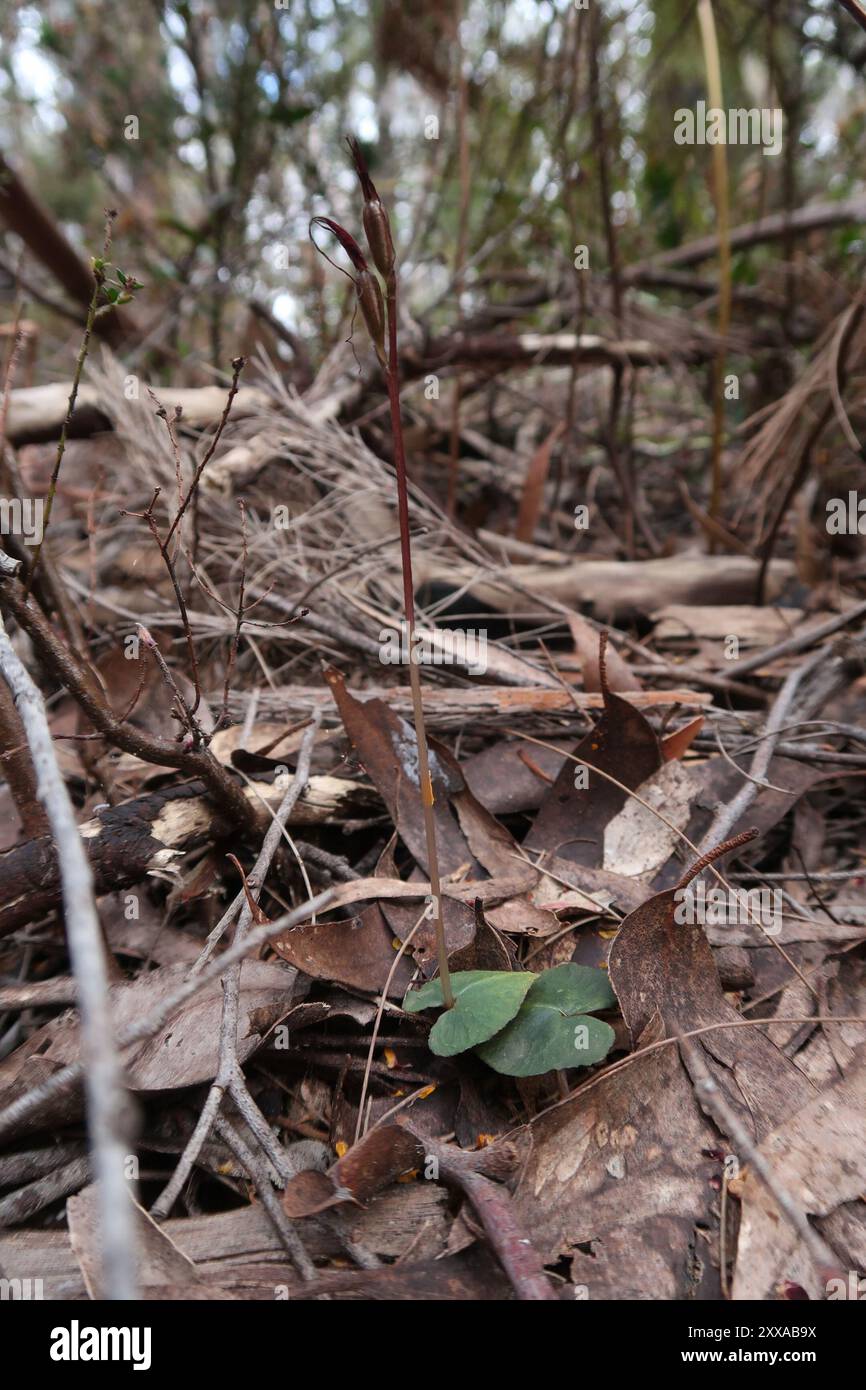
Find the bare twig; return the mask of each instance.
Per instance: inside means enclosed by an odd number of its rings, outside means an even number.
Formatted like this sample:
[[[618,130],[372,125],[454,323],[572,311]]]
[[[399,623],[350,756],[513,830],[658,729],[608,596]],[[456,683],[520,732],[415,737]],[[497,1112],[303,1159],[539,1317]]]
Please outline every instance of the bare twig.
[[[65,926],[72,968],[77,984],[85,1062],[89,1136],[101,1212],[104,1285],[111,1299],[135,1298],[135,1234],[123,1165],[130,1148],[128,1099],[122,1087],[121,1068],[113,1037],[108,1001],[108,974],[93,893],[92,877],[69,796],[60,773],[41,694],[17,656],[0,621],[0,673],[10,689],[23,724],[37,775],[37,793],[44,806],[56,845],[62,885]]]
[[[241,356],[232,360],[232,378],[223,412],[214,435],[202,459],[198,464],[186,495],[175,516],[165,540],[165,545],[169,544],[184,515],[192,500],[197,497],[199,485],[201,478],[217,447],[227,424],[232,407],[239,388],[240,377],[247,360]],[[196,557],[197,543],[194,536],[193,557]]]
[[[860,619],[866,614],[866,600],[843,612],[813,626],[804,629],[794,635],[770,647],[761,649],[749,656],[731,664],[727,669],[729,674],[738,677],[768,665],[780,657],[786,656],[802,650]]]
[[[217,728],[226,727],[230,724],[228,705],[231,679],[237,656],[245,610],[244,602],[248,553],[246,511],[244,502],[241,498],[238,503],[241,517],[242,545],[241,571],[236,612],[236,620],[226,664],[221,712],[217,724]]]
[[[441,1177],[446,1183],[458,1187],[467,1198],[481,1222],[488,1240],[514,1288],[518,1298],[523,1301],[558,1301],[558,1297],[538,1255],[526,1233],[519,1225],[507,1188],[478,1170],[484,1161],[481,1155],[463,1154],[452,1146],[424,1135],[422,1142],[437,1161]]]
[[[114,745],[147,761],[179,769],[205,782],[209,794],[229,815],[238,827],[254,827],[258,818],[240,786],[206,749],[181,749],[176,742],[156,738],[116,717],[94,690],[72,653],[58,638],[40,611],[15,580],[0,586],[0,598],[30,637],[40,659],[49,673],[64,686],[84,711],[96,729]]]
[[[107,210],[106,216],[102,257],[92,262],[93,287],[82,339],[73,376],[66,414],[62,427],[45,503],[42,534],[35,549],[27,581],[28,594],[37,570],[51,514],[69,431],[77,399],[81,378],[98,312],[99,300],[105,280],[105,268],[110,252],[113,222],[117,215],[114,210]]]
[[[201,1116],[170,1180],[150,1210],[154,1219],[161,1220],[168,1215],[188,1176],[209,1133],[226,1092],[230,1090],[252,1128],[255,1124],[248,1112],[257,1109],[248,1092],[237,1058],[237,1041],[241,969],[243,964],[239,960],[228,972],[224,985],[218,1067]],[[250,893],[258,896],[279,843],[283,826],[308,780],[313,748],[322,716],[316,714],[306,732],[299,753],[295,775],[265,836],[262,848],[248,879]],[[242,899],[235,935],[235,946],[244,940],[253,917],[253,899]]]
[[[245,1168],[256,1187],[259,1197],[281,1240],[302,1279],[309,1282],[316,1277],[316,1270],[299,1237],[274,1193],[269,1176],[264,1167],[228,1120],[223,1118],[216,1121],[215,1128],[231,1150],[237,1160]]]
[[[755,799],[760,783],[764,781],[782,728],[788,716],[792,702],[803,679],[826,659],[826,649],[820,648],[788,675],[777,696],[766,722],[764,738],[752,760],[748,779],[729,803],[719,808],[700,844],[701,853],[728,836]]]
[[[703,1058],[701,1046],[691,1039],[680,1039],[680,1048],[694,1085],[701,1106],[735,1147],[739,1156],[757,1176],[770,1193],[786,1221],[791,1225],[805,1245],[813,1262],[820,1284],[825,1286],[830,1279],[843,1275],[837,1256],[811,1224],[750,1136],[745,1126],[729,1104]]]

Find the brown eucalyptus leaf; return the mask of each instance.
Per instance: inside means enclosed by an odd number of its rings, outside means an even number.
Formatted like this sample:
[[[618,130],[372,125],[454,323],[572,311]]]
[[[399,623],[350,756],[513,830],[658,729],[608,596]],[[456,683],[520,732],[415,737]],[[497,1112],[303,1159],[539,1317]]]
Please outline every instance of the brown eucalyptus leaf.
[[[367,905],[357,916],[338,921],[307,923],[295,928],[274,942],[274,949],[283,959],[313,978],[335,982],[351,988],[380,993],[395,962],[394,935],[377,903]],[[402,999],[413,973],[411,961],[404,956],[397,964],[389,989],[389,994]]]
[[[604,828],[625,803],[628,794],[603,776],[594,776],[592,769],[596,768],[630,789],[635,789],[662,764],[662,756],[657,736],[643,714],[626,700],[611,692],[607,683],[602,639],[599,656],[604,709],[596,727],[582,739],[566,762],[544,797],[534,824],[525,842],[528,848],[550,852],[566,860],[589,867],[600,867],[604,860]],[[575,773],[579,763],[589,769],[586,788],[575,786]]]
[[[609,976],[636,1048],[654,1017],[660,1019],[666,1036],[672,1038],[704,1028],[710,1028],[697,1038],[722,1089],[747,1126],[763,1134],[815,1093],[806,1077],[766,1035],[764,1028],[740,1026],[740,1016],[723,994],[715,960],[702,926],[697,922],[676,922],[677,888],[657,892],[623,921],[609,954]],[[754,838],[748,832],[722,845],[694,865],[678,887],[683,887],[707,862]],[[738,1024],[734,1027],[711,1027],[722,1024]]]
[[[846,1075],[791,1116],[762,1140],[761,1152],[772,1168],[777,1181],[810,1218],[831,1218],[821,1229],[841,1255],[845,1232],[834,1229],[841,1224],[832,1215],[846,1203],[858,1202],[858,1216],[862,1217],[862,1198],[866,1190],[866,1050],[861,1047]],[[802,1284],[813,1298],[824,1298],[829,1291],[818,1283],[811,1258],[794,1229],[780,1217],[776,1202],[754,1172],[747,1168],[741,1194],[741,1211],[733,1298],[752,1300],[773,1298],[784,1279]],[[862,1236],[853,1268],[862,1268]]]
[[[325,1173],[310,1171],[299,1174],[287,1183],[282,1199],[285,1210],[290,1217],[309,1216],[335,1205],[347,1202],[362,1205],[381,1189],[412,1170],[423,1166],[424,1154],[423,1145],[408,1131],[396,1125],[382,1125],[373,1129],[357,1143]]]

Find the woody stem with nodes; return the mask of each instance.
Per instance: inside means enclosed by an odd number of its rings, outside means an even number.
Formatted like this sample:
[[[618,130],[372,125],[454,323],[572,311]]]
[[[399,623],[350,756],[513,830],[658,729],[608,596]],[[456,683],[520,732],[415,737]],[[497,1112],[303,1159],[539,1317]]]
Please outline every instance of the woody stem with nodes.
[[[347,138],[364,199],[363,224],[372,259],[385,284],[385,297],[356,240],[342,227],[328,218],[315,217],[310,225],[322,225],[335,235],[352,262],[357,299],[387,383],[396,475],[404,606],[408,643],[410,684],[418,757],[418,776],[423,814],[438,964],[444,1005],[450,1009],[454,1002],[447,956],[434,813],[434,799],[422,699],[419,666],[419,640],[416,634],[410,535],[406,459],[400,407],[399,366],[397,334],[398,281],[394,248],[388,215],[378,195],[356,139]],[[386,305],[387,309],[387,355],[385,348]]]

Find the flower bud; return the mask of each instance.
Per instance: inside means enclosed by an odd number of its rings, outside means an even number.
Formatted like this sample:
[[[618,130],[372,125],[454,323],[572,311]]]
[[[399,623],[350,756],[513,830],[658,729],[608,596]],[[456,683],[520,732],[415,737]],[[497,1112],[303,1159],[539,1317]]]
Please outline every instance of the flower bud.
[[[389,217],[382,203],[378,199],[373,202],[365,202],[362,215],[364,228],[369,248],[375,265],[386,280],[393,271],[395,260],[395,252],[391,233]]]
[[[310,227],[323,226],[335,236],[350,259],[356,272],[351,278],[355,286],[357,299],[381,366],[386,369],[385,344],[385,317],[384,302],[379,281],[371,272],[359,245],[347,230],[328,217],[318,216],[311,220]]]
[[[310,228],[314,226],[323,226],[335,236],[348,256],[357,271],[366,272],[368,268],[366,260],[360,247],[352,235],[342,226],[330,218],[323,216],[316,216],[311,219]]]
[[[370,177],[366,162],[356,139],[347,136],[348,143],[364,197],[363,224],[372,257],[377,269],[386,279],[394,271],[395,253],[388,214]]]
[[[385,320],[384,303],[380,285],[376,278],[368,269],[360,270],[355,279],[355,283],[357,298],[380,364],[385,368]]]

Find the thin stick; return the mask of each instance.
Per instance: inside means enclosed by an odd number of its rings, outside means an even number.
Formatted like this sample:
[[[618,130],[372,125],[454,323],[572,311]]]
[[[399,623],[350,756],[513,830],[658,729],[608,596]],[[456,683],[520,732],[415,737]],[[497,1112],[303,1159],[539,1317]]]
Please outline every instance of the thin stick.
[[[866,32],[866,13],[861,6],[858,0],[838,0],[842,6],[862,29]]]
[[[866,615],[866,600],[846,611],[809,628],[770,647],[761,649],[733,664],[728,669],[728,674],[737,677],[768,665],[778,658],[791,654],[811,645]]]
[[[383,986],[370,1039],[359,1104],[354,1143],[358,1142],[361,1136],[364,1105],[378,1036],[390,986],[398,965],[426,914],[425,910],[405,937],[396,953]]]
[[[727,1263],[727,1219],[728,1197],[728,1181],[727,1168],[723,1166],[720,1200],[719,1235],[719,1266],[720,1282],[723,1298],[727,1299],[729,1295],[729,1287]]]
[[[240,376],[246,363],[245,357],[238,357],[232,360],[232,379],[223,411],[215,433],[201,461],[196,469],[188,491],[171,524],[164,544],[168,546],[192,499],[196,496],[201,478],[217,447],[227,424],[234,400],[239,389]],[[193,553],[194,559],[196,554],[195,547]]]
[[[726,148],[722,142],[713,146],[713,188],[717,222],[719,257],[718,352],[713,364],[713,421],[711,467],[711,490],[708,511],[710,521],[717,521],[721,510],[722,490],[722,452],[724,436],[724,380],[727,339],[730,327],[731,305],[731,257],[728,174]],[[706,69],[709,106],[716,109],[723,109],[723,98],[720,57],[712,4],[712,0],[698,0],[698,17]],[[711,552],[716,548],[711,541]]]
[[[216,1122],[216,1129],[238,1161],[245,1168],[255,1185],[260,1199],[294,1265],[303,1280],[310,1281],[316,1277],[316,1269],[306,1250],[275,1195],[267,1172],[230,1122],[223,1118]]]
[[[430,1155],[436,1159],[443,1181],[460,1189],[471,1204],[484,1229],[485,1235],[521,1301],[558,1301],[558,1296],[545,1270],[541,1257],[520,1225],[508,1189],[476,1169],[475,1164],[483,1160],[481,1156],[463,1154],[451,1145],[426,1135],[422,1141]]]
[[[17,656],[0,619],[0,674],[8,685],[23,723],[37,777],[37,794],[45,809],[56,847],[62,888],[65,928],[73,974],[76,978],[84,1058],[89,1140],[96,1179],[102,1231],[103,1282],[109,1298],[128,1300],[136,1297],[136,1235],[123,1166],[132,1146],[129,1134],[130,1106],[123,1087],[120,1062],[113,1037],[108,997],[108,976],[99,922],[94,901],[92,876],[72,805],[58,766],[41,694]]]
[[[729,1104],[703,1058],[701,1047],[693,1041],[681,1040],[681,1052],[691,1075],[697,1096],[702,1108],[733,1143],[741,1156],[771,1194],[779,1210],[805,1245],[813,1262],[819,1282],[823,1285],[841,1273],[837,1256],[816,1230],[780,1180],[749,1134],[745,1126]]]
[[[242,961],[237,961],[228,972],[224,985],[217,1073],[209,1092],[202,1115],[169,1182],[151,1208],[151,1216],[159,1221],[168,1215],[196,1160],[219,1110],[224,1094],[228,1090],[245,1111],[257,1108],[247,1089],[237,1058],[237,1042]],[[280,841],[283,823],[288,818],[309,778],[313,747],[322,716],[316,711],[305,734],[299,752],[296,772],[264,839],[261,850],[248,879],[250,893],[257,899]],[[253,917],[253,901],[244,898],[239,915],[235,935],[235,944],[243,942]]]
[[[26,582],[25,592],[28,597],[35,577],[50,519],[70,427],[76,404],[83,368],[88,354],[91,337],[98,313],[99,299],[105,280],[105,267],[110,252],[113,222],[117,214],[112,210],[108,210],[106,216],[102,258],[93,262],[94,283],[81,344],[76,362],[67,408],[61,431],[45,504],[42,535],[35,549]]]
[[[229,694],[232,675],[237,657],[245,609],[244,602],[248,553],[246,511],[244,500],[239,498],[238,502],[241,518],[242,548],[241,568],[235,625],[230,644],[225,673],[221,713],[217,722],[217,728],[229,727],[231,721],[228,711]]]
[[[750,764],[749,776],[732,800],[718,811],[701,842],[700,851],[704,852],[712,845],[725,838],[755,800],[760,782],[764,781],[783,725],[788,716],[793,699],[802,680],[827,658],[827,650],[823,648],[816,651],[803,663],[789,674],[779,691],[766,722],[764,737]]]

